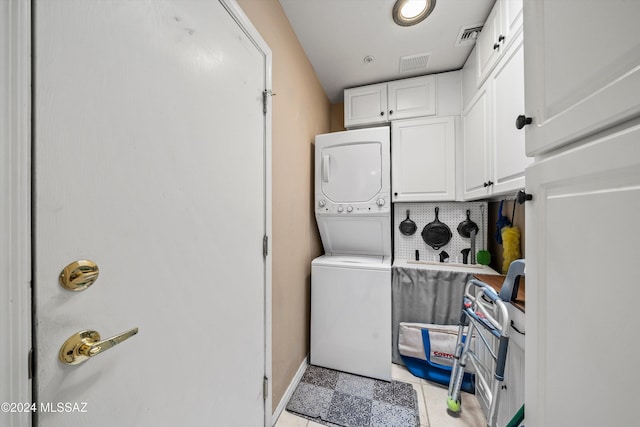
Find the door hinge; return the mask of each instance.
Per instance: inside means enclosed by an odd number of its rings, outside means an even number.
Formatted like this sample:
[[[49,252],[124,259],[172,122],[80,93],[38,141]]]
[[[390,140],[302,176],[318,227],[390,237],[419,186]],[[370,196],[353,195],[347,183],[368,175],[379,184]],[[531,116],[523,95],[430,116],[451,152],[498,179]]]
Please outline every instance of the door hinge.
[[[265,376],[263,379],[263,397],[265,401],[268,397],[269,383],[269,379]]]
[[[33,353],[33,349],[32,347],[29,351],[28,356],[28,363],[27,361],[28,367],[28,379],[32,379],[33,377],[34,368],[33,364],[34,362]]]
[[[264,235],[263,240],[263,256],[266,258],[268,255],[268,236],[266,235]]]
[[[263,113],[266,114],[267,112],[267,97],[269,96],[273,96],[277,95],[270,90],[266,90],[266,88],[263,92]]]

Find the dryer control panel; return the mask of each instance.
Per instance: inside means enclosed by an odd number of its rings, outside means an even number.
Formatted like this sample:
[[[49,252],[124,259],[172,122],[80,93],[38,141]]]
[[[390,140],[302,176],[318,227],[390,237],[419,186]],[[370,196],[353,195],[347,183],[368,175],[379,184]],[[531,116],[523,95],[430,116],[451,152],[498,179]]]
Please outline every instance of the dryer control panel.
[[[318,199],[315,210],[317,214],[347,214],[357,215],[362,214],[383,213],[390,212],[391,205],[389,196],[382,196],[370,202],[360,203],[337,203],[321,198]]]

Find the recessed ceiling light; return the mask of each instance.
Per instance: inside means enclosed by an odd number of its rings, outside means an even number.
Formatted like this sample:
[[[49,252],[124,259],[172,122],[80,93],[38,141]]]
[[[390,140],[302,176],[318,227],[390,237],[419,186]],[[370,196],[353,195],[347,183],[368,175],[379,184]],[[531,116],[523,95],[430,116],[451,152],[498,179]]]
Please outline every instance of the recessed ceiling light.
[[[433,10],[437,0],[396,0],[392,12],[392,16],[395,23],[401,26],[411,26],[423,21]]]

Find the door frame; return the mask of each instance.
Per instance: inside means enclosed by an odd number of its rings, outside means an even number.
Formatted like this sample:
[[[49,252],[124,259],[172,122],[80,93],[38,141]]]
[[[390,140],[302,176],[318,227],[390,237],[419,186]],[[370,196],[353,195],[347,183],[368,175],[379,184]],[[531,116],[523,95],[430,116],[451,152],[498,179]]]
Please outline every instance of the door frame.
[[[0,383],[8,386],[0,388],[0,402],[22,403],[31,402],[31,381],[29,371],[29,354],[31,347],[31,142],[31,2],[26,0],[14,1],[0,1],[0,41],[0,57],[4,65],[0,71],[0,180],[3,189],[0,193],[0,279],[0,345],[6,352],[1,356],[7,361],[0,366]],[[10,413],[0,412],[0,424],[10,427],[31,426],[31,416],[30,412]]]
[[[7,349],[6,360],[0,367],[0,383],[8,386],[0,388],[0,402],[27,403],[32,401],[32,385],[30,369],[32,342],[32,300],[31,296],[32,264],[32,173],[35,168],[32,164],[32,60],[32,6],[29,0],[0,0],[0,28],[3,36],[0,43],[0,57],[6,65],[0,71],[0,183],[5,191],[0,192],[0,246],[0,284],[0,303],[0,347]],[[265,364],[264,369],[267,385],[264,403],[264,426],[271,426],[272,412],[272,247],[269,241],[265,265],[264,335]],[[272,55],[271,50],[235,0],[219,0],[221,4],[239,25],[265,58],[265,89],[270,95],[272,87]],[[264,128],[265,175],[264,180],[265,208],[265,234],[270,238],[272,234],[272,111],[271,97],[267,95]],[[31,412],[10,413],[0,412],[0,421],[8,427],[32,426]]]

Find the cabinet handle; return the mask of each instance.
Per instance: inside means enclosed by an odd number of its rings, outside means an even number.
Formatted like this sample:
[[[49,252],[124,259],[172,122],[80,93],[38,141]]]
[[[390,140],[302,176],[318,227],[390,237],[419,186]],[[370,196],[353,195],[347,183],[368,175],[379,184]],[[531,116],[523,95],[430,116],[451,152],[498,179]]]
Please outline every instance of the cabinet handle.
[[[390,110],[389,113],[389,115],[392,115],[393,114],[393,110]]]
[[[494,51],[495,50],[498,50],[500,46],[500,44],[499,43],[495,43],[493,46]]]
[[[485,188],[493,185],[494,183],[491,181],[486,181],[488,182],[484,182],[483,185]]]
[[[380,116],[384,116],[384,112],[380,112]]]
[[[516,200],[518,204],[523,204],[527,201],[531,201],[533,198],[533,196],[521,190],[516,193]]]
[[[503,42],[505,40],[505,36],[504,35],[500,35],[498,39],[498,42]]]
[[[394,192],[394,197],[397,197],[398,195],[398,193],[396,192]]]
[[[526,333],[520,330],[516,327],[514,322],[511,319],[510,325],[516,332],[522,335],[526,335],[524,334]]]
[[[524,115],[519,115],[516,119],[516,120],[515,124],[517,129],[522,129],[523,127],[532,123],[532,119],[531,117],[527,117]]]

